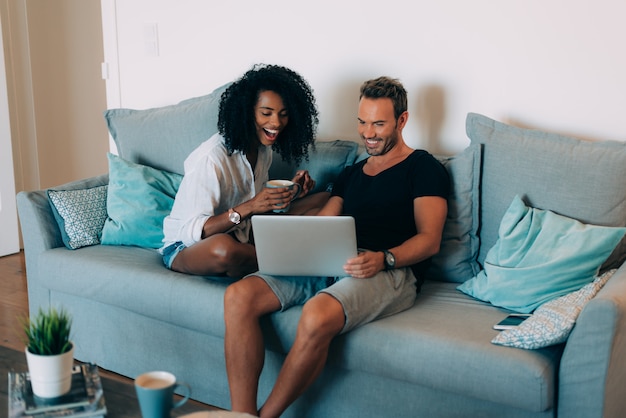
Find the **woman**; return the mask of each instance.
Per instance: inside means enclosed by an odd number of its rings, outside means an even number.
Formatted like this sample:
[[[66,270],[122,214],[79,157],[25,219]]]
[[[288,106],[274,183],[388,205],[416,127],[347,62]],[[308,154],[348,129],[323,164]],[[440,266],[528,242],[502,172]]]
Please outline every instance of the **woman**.
[[[263,184],[268,180],[273,150],[277,151],[283,159],[299,163],[307,156],[309,145],[313,143],[318,122],[318,113],[311,88],[301,76],[288,68],[272,65],[256,65],[230,86],[222,95],[219,108],[218,133],[203,143],[188,156],[184,165],[185,172],[170,215],[164,219],[164,245],[161,249],[165,265],[174,271],[200,275],[225,275],[236,278],[257,270],[256,254],[251,238],[250,216],[289,206],[294,193],[287,188],[267,189]],[[289,213],[302,212],[314,205],[322,207],[328,193],[310,196],[291,205]],[[316,184],[306,171],[298,171],[293,180],[301,185],[300,197],[305,196]]]

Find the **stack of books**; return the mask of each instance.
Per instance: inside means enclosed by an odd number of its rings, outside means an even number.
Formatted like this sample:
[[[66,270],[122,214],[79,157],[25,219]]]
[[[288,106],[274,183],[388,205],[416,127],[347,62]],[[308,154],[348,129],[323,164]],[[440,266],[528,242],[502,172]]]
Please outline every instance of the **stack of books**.
[[[82,364],[74,367],[71,390],[66,394],[57,398],[39,398],[33,394],[28,373],[9,372],[9,418],[47,418],[70,417],[75,418],[104,417],[107,412],[104,396],[97,366],[92,364]]]

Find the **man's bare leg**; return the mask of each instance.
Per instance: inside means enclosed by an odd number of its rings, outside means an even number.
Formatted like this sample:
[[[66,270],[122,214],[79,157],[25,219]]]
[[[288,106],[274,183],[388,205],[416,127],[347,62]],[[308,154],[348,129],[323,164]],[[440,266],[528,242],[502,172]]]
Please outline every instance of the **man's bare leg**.
[[[225,338],[225,357],[231,400],[231,410],[239,412],[246,412],[257,416],[257,397],[258,383],[264,362],[264,343],[259,321],[262,316],[280,309],[280,301],[263,280],[255,276],[251,276],[230,285],[226,290],[224,298]]]
[[[302,315],[299,322],[295,341],[284,363],[274,387],[267,400],[260,411],[260,418],[279,417],[289,405],[295,401],[315,380],[323,369],[327,359],[329,346],[333,338],[341,332],[345,323],[345,317],[342,305],[333,297],[322,292],[304,305]]]

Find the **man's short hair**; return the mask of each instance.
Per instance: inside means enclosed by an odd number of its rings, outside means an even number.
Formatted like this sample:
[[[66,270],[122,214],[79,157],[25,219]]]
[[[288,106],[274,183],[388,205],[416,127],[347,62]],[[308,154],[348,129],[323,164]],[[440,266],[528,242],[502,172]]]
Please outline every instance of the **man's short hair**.
[[[363,98],[363,97],[372,99],[383,98],[388,98],[392,100],[395,119],[397,120],[401,114],[408,110],[407,99],[407,93],[405,89],[398,79],[393,79],[389,77],[383,76],[370,80],[366,81],[361,85],[359,100]]]

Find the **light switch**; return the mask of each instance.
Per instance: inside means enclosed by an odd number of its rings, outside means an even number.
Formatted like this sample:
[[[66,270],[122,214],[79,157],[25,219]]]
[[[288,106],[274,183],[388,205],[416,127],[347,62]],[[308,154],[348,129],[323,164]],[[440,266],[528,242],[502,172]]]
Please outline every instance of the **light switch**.
[[[158,23],[145,23],[143,32],[144,40],[144,51],[147,56],[155,57],[159,56],[158,31]]]

